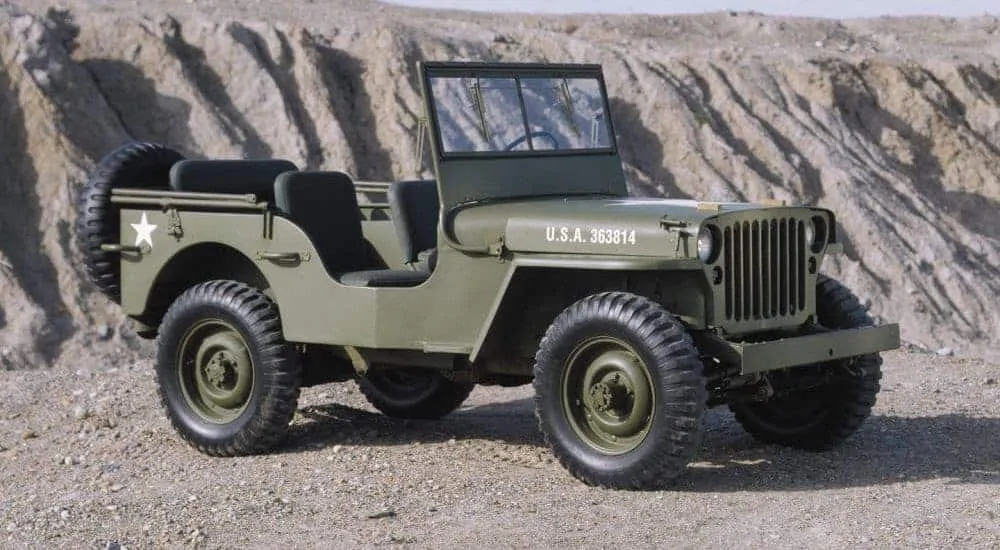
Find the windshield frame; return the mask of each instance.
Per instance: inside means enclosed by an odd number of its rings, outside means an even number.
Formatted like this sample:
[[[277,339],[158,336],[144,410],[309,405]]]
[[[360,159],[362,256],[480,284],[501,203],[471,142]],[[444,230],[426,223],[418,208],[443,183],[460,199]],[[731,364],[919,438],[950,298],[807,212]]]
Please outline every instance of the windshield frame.
[[[611,114],[609,97],[600,65],[521,63],[505,63],[501,65],[471,62],[429,62],[423,64],[422,76],[424,89],[430,94],[427,101],[427,115],[437,159],[444,162],[457,159],[558,157],[618,155],[618,146]],[[522,115],[527,118],[527,110],[522,91],[522,79],[592,79],[598,82],[609,147],[574,149],[542,149],[499,151],[445,151],[433,89],[434,78],[473,78],[486,79],[495,78],[514,79]]]

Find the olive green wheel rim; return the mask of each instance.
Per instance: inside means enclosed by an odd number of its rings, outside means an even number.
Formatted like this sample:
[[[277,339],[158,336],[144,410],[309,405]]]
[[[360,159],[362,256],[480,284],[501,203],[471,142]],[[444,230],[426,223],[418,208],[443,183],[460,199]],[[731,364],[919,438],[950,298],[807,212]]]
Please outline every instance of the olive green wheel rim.
[[[240,416],[249,403],[254,381],[253,363],[248,346],[240,333],[234,327],[223,321],[214,319],[201,321],[187,330],[181,339],[178,358],[178,374],[183,396],[188,406],[204,420],[214,423],[227,423]]]
[[[629,452],[641,445],[650,430],[655,406],[655,397],[649,369],[632,347],[620,340],[607,336],[588,340],[578,345],[568,357],[563,366],[562,389],[561,395],[565,414],[574,431],[587,445],[605,454],[617,455]]]

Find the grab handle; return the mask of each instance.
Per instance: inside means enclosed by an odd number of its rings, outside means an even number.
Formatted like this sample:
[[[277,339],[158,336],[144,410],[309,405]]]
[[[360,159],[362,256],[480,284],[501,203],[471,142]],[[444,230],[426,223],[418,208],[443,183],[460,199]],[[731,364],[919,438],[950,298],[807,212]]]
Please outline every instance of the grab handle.
[[[296,252],[273,252],[259,251],[256,256],[262,260],[267,260],[279,262],[296,262],[302,260],[300,253]]]
[[[137,246],[113,243],[100,244],[100,249],[105,252],[120,253],[138,253],[143,251],[139,246]]]

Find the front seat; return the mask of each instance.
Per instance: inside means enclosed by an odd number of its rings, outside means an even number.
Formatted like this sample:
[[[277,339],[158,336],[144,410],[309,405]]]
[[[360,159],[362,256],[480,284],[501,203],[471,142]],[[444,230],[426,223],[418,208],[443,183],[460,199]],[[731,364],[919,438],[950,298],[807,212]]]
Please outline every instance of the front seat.
[[[353,182],[349,175],[339,172],[287,172],[280,175],[274,183],[275,200],[278,211],[295,223],[310,237],[327,272],[340,283],[351,286],[380,287],[405,287],[416,286],[426,280],[429,274],[408,270],[369,269],[372,263],[362,231],[360,210]]]
[[[419,271],[432,272],[436,266],[437,252],[437,231],[440,209],[436,184],[435,180],[397,181],[388,188],[388,198],[394,224],[403,254],[403,262],[412,269]]]

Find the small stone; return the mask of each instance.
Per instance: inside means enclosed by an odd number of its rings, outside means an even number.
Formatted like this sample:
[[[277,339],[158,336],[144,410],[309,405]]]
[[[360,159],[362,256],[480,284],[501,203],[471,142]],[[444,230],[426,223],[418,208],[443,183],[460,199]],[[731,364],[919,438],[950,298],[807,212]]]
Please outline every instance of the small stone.
[[[34,431],[29,429],[22,432],[21,436],[23,440],[27,440],[34,439],[39,437],[37,433]]]
[[[119,484],[114,484],[109,487],[109,491],[115,493],[120,491],[123,489],[123,485]]]
[[[73,418],[76,420],[83,420],[89,418],[91,413],[86,407],[80,406],[76,406],[73,411]]]
[[[945,357],[954,355],[954,351],[952,348],[948,347],[942,347],[935,352],[939,356],[943,356]]]
[[[449,445],[455,445],[457,444],[457,440],[454,438],[452,438],[447,441],[448,446]]]
[[[68,511],[64,509],[60,511],[60,518],[64,520],[65,520],[69,519],[70,515]]]
[[[99,340],[106,341],[110,339],[113,335],[114,331],[109,325],[105,324],[101,324],[96,327],[95,332]]]
[[[325,392],[324,392],[317,394],[317,399],[321,399],[322,400],[327,399],[330,397],[329,393]]]
[[[396,512],[391,509],[385,509],[371,513],[366,516],[367,519],[375,519],[392,518],[396,517]]]
[[[336,454],[341,452],[343,450],[343,446],[341,445],[334,445],[333,449],[332,447],[332,452]]]

